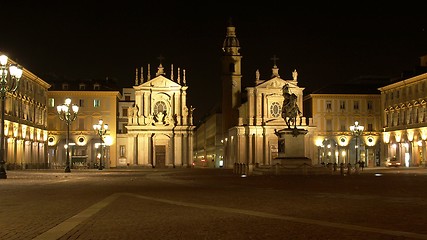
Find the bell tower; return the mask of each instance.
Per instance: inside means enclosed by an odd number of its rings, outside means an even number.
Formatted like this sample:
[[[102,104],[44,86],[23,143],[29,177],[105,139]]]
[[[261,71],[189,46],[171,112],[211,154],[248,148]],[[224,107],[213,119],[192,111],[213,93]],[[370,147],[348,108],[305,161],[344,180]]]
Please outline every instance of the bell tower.
[[[224,138],[227,134],[230,127],[237,126],[239,114],[238,109],[241,104],[241,81],[242,77],[241,70],[241,61],[242,57],[240,54],[240,44],[237,38],[235,28],[230,21],[226,30],[226,37],[223,43],[223,55],[221,61],[222,94],[222,125]]]

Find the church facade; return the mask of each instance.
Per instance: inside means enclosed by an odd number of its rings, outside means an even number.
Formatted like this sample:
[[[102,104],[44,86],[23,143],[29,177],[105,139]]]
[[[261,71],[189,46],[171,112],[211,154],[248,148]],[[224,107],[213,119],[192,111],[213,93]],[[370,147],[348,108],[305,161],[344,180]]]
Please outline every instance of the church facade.
[[[172,167],[187,167],[191,166],[193,155],[193,118],[192,113],[194,109],[188,106],[186,97],[188,88],[186,84],[185,70],[181,71],[178,67],[177,79],[173,79],[174,73],[172,64],[171,75],[168,79],[160,62],[155,78],[151,79],[148,65],[147,81],[143,77],[143,69],[136,73],[134,91],[135,103],[127,109],[127,115],[126,133],[117,135],[118,158],[117,167],[129,166],[136,167],[171,168]]]
[[[242,91],[242,83],[240,43],[237,37],[235,27],[230,24],[227,28],[226,37],[223,43],[223,54],[221,62],[222,66],[221,74],[222,78],[222,91],[221,122],[208,120],[196,129],[207,133],[202,135],[196,131],[196,135],[208,139],[215,138],[215,143],[215,147],[209,146],[212,144],[201,144],[202,140],[196,138],[197,146],[204,149],[194,149],[199,156],[195,156],[195,161],[203,160],[209,162],[215,162],[209,166],[217,167],[234,168],[236,164],[244,164],[248,166],[271,166],[278,155],[278,137],[274,132],[288,127],[282,115],[282,108],[284,100],[283,88],[286,84],[289,88],[289,92],[297,96],[297,105],[301,112],[296,124],[298,129],[309,130],[309,121],[303,115],[303,88],[298,85],[298,73],[294,69],[291,79],[284,79],[280,77],[275,56],[272,72],[269,78],[262,79],[259,69],[255,72],[253,84]],[[311,134],[304,136],[307,148],[305,150],[307,156],[314,151],[310,148]],[[221,128],[214,131],[206,131],[202,129]],[[210,124],[215,124],[215,126],[206,126]],[[218,118],[215,114],[212,118]],[[218,142],[218,136],[222,136]],[[247,99],[243,103],[242,99]]]

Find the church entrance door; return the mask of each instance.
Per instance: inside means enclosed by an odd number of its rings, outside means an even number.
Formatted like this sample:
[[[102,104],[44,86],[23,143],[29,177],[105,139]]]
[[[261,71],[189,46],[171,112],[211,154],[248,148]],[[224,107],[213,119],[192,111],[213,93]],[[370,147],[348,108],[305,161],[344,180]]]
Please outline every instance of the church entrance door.
[[[158,168],[164,168],[166,167],[165,160],[166,153],[166,149],[165,145],[156,145],[155,148],[155,160],[156,162],[155,167]]]

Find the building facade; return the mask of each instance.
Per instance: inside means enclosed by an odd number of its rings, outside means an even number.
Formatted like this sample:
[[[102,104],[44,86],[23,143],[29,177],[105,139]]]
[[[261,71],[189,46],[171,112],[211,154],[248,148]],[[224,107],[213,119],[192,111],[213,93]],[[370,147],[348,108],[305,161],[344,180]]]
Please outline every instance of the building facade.
[[[313,131],[309,124],[309,119],[304,118],[303,107],[303,92],[304,88],[298,86],[297,73],[295,69],[292,79],[284,80],[279,75],[279,70],[274,63],[271,78],[265,80],[261,80],[257,70],[254,86],[246,88],[246,100],[239,108],[239,113],[238,124],[228,130],[228,134],[224,140],[224,157],[226,166],[231,168],[236,164],[244,164],[247,166],[270,166],[274,165],[273,160],[278,157],[279,151],[277,131],[284,129],[288,127],[282,115],[282,109],[285,98],[283,93],[283,89],[286,84],[289,88],[289,92],[297,96],[297,105],[300,110],[301,115],[297,117],[296,127],[301,130],[307,130],[310,132],[304,136],[304,155],[309,156],[310,149],[309,140]]]
[[[117,119],[118,105],[118,101],[121,97],[121,93],[116,90],[107,90],[105,80],[100,81],[84,81],[76,84],[74,83],[63,82],[54,84],[54,88],[48,92],[48,162],[50,168],[59,169],[66,167],[67,151],[66,147],[71,148],[68,150],[71,168],[98,168],[101,163],[100,158],[102,155],[102,166],[109,168],[116,167],[118,162],[117,153],[117,143],[116,143],[118,123]],[[67,131],[67,127],[66,122],[61,120],[58,115],[57,106],[64,104],[66,98],[71,98],[71,104],[77,105],[79,109],[76,119],[71,122],[69,133]],[[94,129],[93,125],[98,123],[101,118],[105,124],[108,124],[108,132],[101,138]],[[67,134],[69,134],[68,146],[66,146],[67,140]],[[101,149],[100,144],[104,145]]]
[[[397,161],[400,166],[412,167],[413,166],[426,166],[427,115],[427,72],[419,75],[402,80],[379,88],[381,92],[381,110],[383,131],[382,135],[383,145],[384,146],[382,150],[385,157],[386,165],[393,161]],[[425,56],[422,60],[427,60]]]
[[[187,106],[187,91],[188,87],[186,81],[185,70],[177,69],[176,79],[174,79],[174,70],[172,65],[170,78],[167,78],[161,62],[156,73],[155,77],[151,79],[150,70],[149,66],[147,70],[148,74],[146,80],[144,80],[141,67],[141,74],[136,74],[134,90],[135,102],[126,112],[128,114],[127,118],[126,133],[118,134],[117,139],[119,156],[118,157],[118,167],[147,167],[160,168],[183,167],[190,167],[193,159],[193,112],[194,108],[191,106]]]
[[[358,162],[363,162],[365,166],[370,167],[381,166],[380,156],[381,133],[380,96],[374,87],[365,85],[349,84],[338,84],[328,86],[304,97],[304,106],[307,115],[313,118],[313,124],[316,128],[310,145],[314,146],[315,152],[311,153],[313,164],[334,164],[349,163],[353,165]],[[356,121],[359,126],[364,126],[363,131],[355,132],[351,130],[351,126],[356,126]]]
[[[222,117],[221,113],[214,112],[208,116],[205,120],[200,123],[195,131],[194,136],[194,149],[196,149],[194,153],[193,159],[193,165],[196,167],[208,167],[213,168],[224,167],[224,155],[223,150],[224,142],[222,128]]]
[[[13,93],[7,92],[5,97],[4,134],[6,169],[42,169],[48,167],[47,148],[47,139],[48,133],[47,126],[48,122],[47,115],[47,96],[50,85],[40,78],[28,70],[24,68],[17,90]],[[13,64],[17,64],[13,60],[9,59]]]
[[[290,92],[297,95],[297,104],[301,112],[297,125],[300,130],[309,130],[309,120],[304,117],[303,108],[303,88],[298,85],[298,72],[294,70],[290,79],[286,80],[281,78],[276,63],[277,58],[273,57],[274,63],[271,75],[266,78],[261,78],[261,73],[257,70],[254,76],[253,85],[242,91],[242,76],[241,72],[242,56],[240,52],[240,43],[237,37],[236,28],[230,24],[226,29],[226,36],[222,46],[223,54],[221,61],[222,100],[221,109],[205,119],[198,127],[196,131],[196,145],[194,150],[197,157],[195,161],[200,165],[206,167],[217,167],[234,168],[236,164],[245,164],[245,166],[272,166],[274,158],[278,157],[278,138],[275,132],[287,127],[281,111],[284,99],[283,92],[283,87],[288,84]],[[304,151],[307,156],[311,151],[308,145],[311,134],[306,134],[305,139],[307,147]]]

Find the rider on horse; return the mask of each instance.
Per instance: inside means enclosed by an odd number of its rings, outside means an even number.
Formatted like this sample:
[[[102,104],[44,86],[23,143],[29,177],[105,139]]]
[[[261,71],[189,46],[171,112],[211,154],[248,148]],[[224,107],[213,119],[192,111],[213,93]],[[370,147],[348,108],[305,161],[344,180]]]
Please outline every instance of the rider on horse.
[[[282,110],[282,116],[286,123],[289,129],[290,128],[292,123],[296,129],[296,119],[301,113],[297,104],[297,95],[293,93],[290,93],[288,84],[283,85],[283,94],[284,98]]]

